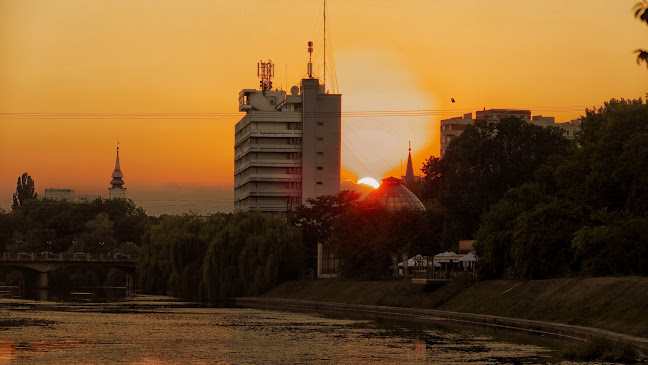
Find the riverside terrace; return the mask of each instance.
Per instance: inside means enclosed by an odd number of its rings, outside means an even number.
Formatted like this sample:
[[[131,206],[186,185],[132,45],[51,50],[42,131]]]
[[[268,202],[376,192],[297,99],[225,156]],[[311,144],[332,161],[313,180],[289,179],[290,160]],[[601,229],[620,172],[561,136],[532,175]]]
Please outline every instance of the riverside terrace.
[[[127,275],[126,286],[127,290],[134,289],[135,282],[134,278],[137,268],[138,257],[134,255],[129,255],[118,253],[111,255],[102,254],[74,253],[66,253],[54,254],[50,252],[44,252],[39,255],[35,253],[10,253],[4,252],[0,257],[0,267],[7,267],[21,272],[23,277],[21,284],[21,289],[45,289],[49,288],[48,281],[48,273],[54,270],[80,266],[91,267],[104,267],[109,268],[113,267],[124,271]]]

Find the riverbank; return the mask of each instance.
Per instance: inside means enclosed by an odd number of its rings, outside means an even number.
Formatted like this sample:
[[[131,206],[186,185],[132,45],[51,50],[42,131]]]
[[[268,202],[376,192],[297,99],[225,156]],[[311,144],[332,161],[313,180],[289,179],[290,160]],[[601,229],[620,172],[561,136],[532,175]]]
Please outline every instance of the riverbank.
[[[648,338],[648,278],[631,277],[617,278],[562,279],[529,281],[507,280],[476,281],[464,276],[443,286],[429,288],[404,281],[357,282],[339,279],[308,281],[295,281],[283,283],[265,294],[263,298],[287,299],[360,305],[408,308],[481,315],[540,322],[577,327],[590,327],[609,332],[606,337],[619,333],[636,343]]]

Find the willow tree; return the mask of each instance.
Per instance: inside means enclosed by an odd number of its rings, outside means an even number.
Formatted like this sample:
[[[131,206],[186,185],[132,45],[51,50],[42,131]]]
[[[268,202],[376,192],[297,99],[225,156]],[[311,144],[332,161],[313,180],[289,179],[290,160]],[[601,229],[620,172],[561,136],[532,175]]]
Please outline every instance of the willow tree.
[[[283,280],[296,278],[301,269],[303,261],[302,241],[300,229],[291,225],[285,216],[251,212],[253,213],[238,213],[231,217],[223,229],[208,243],[203,266],[203,291],[208,302],[223,305],[230,298],[243,295],[257,295],[264,292]]]

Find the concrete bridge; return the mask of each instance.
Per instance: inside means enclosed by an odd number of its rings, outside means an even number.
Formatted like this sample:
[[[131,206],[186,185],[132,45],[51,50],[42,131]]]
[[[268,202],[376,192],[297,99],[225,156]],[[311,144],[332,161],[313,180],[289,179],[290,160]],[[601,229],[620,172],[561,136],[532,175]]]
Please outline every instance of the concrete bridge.
[[[30,289],[49,289],[49,284],[48,275],[51,271],[63,268],[78,267],[95,267],[116,268],[122,270],[127,274],[126,286],[127,292],[135,288],[135,276],[137,265],[138,257],[132,255],[118,254],[112,255],[104,254],[68,253],[54,254],[46,252],[40,254],[23,252],[18,254],[5,252],[0,255],[0,268],[5,267],[17,270],[21,272],[23,277],[21,285],[21,290]]]

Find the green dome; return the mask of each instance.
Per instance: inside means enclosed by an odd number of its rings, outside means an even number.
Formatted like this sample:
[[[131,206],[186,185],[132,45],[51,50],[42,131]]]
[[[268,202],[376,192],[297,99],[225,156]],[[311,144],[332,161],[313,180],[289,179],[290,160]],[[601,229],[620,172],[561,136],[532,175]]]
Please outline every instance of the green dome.
[[[383,179],[381,185],[367,196],[364,201],[368,207],[380,205],[385,207],[389,210],[408,209],[425,210],[423,203],[406,187],[403,184],[402,180],[390,176],[389,178]]]

